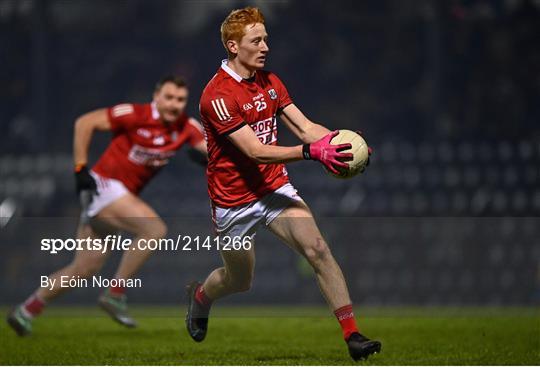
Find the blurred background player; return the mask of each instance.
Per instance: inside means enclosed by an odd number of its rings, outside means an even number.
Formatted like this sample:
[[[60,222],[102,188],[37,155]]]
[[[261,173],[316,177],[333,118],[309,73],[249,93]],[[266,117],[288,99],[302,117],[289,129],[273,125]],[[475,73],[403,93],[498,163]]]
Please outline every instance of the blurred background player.
[[[74,136],[74,154],[76,189],[81,198],[82,212],[77,234],[79,238],[94,238],[121,231],[126,231],[135,237],[133,244],[139,239],[157,239],[165,236],[167,229],[165,223],[153,209],[137,195],[154,176],[184,144],[188,144],[206,161],[206,145],[202,128],[197,120],[186,115],[185,110],[188,99],[188,86],[182,78],[175,76],[165,76],[156,85],[152,102],[145,104],[120,104],[109,108],[99,109],[83,115],[76,120]],[[60,286],[57,280],[53,288],[39,288],[23,303],[15,308],[8,316],[8,323],[21,336],[29,334],[32,329],[32,319],[41,313],[46,304],[70,288]],[[63,276],[87,278],[97,273],[109,254],[98,251],[84,250],[77,251],[72,262],[49,277],[58,280]],[[135,321],[128,315],[125,291],[123,287],[110,287],[99,298],[98,303],[113,319],[128,327],[136,326]],[[135,246],[124,253],[115,275],[115,279],[130,279],[151,255],[151,250],[141,250]],[[88,151],[94,131],[113,131],[112,141],[92,169],[88,169]]]
[[[221,36],[228,56],[204,90],[200,102],[201,119],[207,135],[209,158],[207,172],[209,193],[213,208],[212,216],[219,237],[254,236],[258,227],[263,224],[279,238],[306,258],[314,270],[321,290],[341,326],[351,357],[357,361],[381,350],[380,342],[370,340],[358,332],[346,283],[341,270],[316,224],[309,208],[290,183],[284,164],[305,159],[317,160],[329,170],[337,173],[336,167],[348,167],[345,161],[351,158],[351,154],[341,152],[350,148],[350,144],[333,145],[329,142],[337,133],[311,121],[294,105],[284,85],[276,75],[263,70],[269,50],[263,16],[258,8],[247,7],[230,13],[221,26]],[[213,271],[202,284],[195,282],[188,286],[189,302],[186,323],[189,334],[196,341],[201,342],[206,336],[210,307],[212,302],[227,295],[249,290],[252,282],[255,262],[255,253],[253,245],[250,250],[222,251],[224,266]],[[304,144],[291,147],[277,146],[277,115]]]

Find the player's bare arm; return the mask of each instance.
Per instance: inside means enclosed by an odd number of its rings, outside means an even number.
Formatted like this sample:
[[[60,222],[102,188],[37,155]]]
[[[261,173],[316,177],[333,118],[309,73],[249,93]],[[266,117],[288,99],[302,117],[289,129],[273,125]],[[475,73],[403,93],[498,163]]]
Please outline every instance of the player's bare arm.
[[[252,128],[247,125],[228,135],[228,139],[240,150],[247,156],[254,161],[260,164],[285,163],[302,160],[303,158],[301,145],[290,147],[279,146],[262,144],[257,137]]]
[[[199,143],[193,146],[193,149],[200,153],[201,154],[205,157],[208,158],[207,144],[204,140]]]
[[[208,157],[207,144],[205,140],[202,140],[202,141],[192,146],[187,152],[190,159],[194,162],[202,166],[206,166],[208,162]]]
[[[107,131],[111,130],[111,125],[107,115],[107,109],[98,109],[80,116],[75,122],[74,135],[74,162],[75,166],[86,165],[88,161],[88,152],[91,139],[95,130],[102,131]]]
[[[290,104],[282,110],[280,117],[287,127],[304,143],[312,143],[320,139],[331,132],[327,128],[308,119],[297,106],[293,104]]]
[[[261,143],[252,129],[247,125],[228,135],[228,139],[240,150],[247,156],[254,161],[260,164],[270,164],[287,163],[301,160],[303,159],[316,160],[322,163],[327,169],[336,174],[338,173],[336,167],[346,168],[349,166],[345,162],[351,159],[353,154],[341,152],[350,148],[350,144],[331,145],[330,140],[339,133],[336,131],[325,135],[320,139],[312,143],[290,147],[279,146],[275,145],[266,145]]]

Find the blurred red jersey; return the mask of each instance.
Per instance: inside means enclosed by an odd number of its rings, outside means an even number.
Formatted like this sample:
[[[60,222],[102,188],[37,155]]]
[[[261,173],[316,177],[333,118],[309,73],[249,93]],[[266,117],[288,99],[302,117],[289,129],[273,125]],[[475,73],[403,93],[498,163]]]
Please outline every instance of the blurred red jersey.
[[[274,191],[288,182],[287,172],[284,164],[257,164],[245,155],[228,140],[227,135],[246,125],[250,126],[263,144],[277,145],[277,122],[276,117],[283,108],[292,103],[286,88],[275,74],[265,71],[257,71],[254,77],[248,80],[242,78],[224,63],[205,88],[201,96],[200,105],[201,121],[206,131],[209,159],[207,170],[209,196],[216,205],[223,207],[232,207],[242,205],[259,199],[263,196]]]
[[[183,144],[187,143],[193,146],[204,140],[203,130],[198,121],[184,114],[174,123],[168,126],[161,122],[159,113],[153,104],[120,104],[107,109],[108,117],[114,134],[110,144],[92,169],[97,173],[102,176],[119,180],[134,194],[138,194],[147,183]]]

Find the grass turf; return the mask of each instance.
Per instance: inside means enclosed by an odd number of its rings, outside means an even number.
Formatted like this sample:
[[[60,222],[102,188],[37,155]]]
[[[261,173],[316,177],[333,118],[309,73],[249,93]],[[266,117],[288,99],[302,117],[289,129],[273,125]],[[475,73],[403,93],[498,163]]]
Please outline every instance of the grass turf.
[[[325,309],[308,307],[216,308],[207,338],[203,343],[194,343],[184,329],[183,308],[131,307],[139,323],[139,328],[130,330],[121,327],[92,307],[53,307],[35,322],[33,336],[21,339],[10,330],[5,322],[0,324],[0,365],[266,365],[342,365],[355,364],[349,357],[336,322]],[[384,343],[382,353],[361,364],[390,365],[540,365],[540,314],[538,310],[522,308],[383,308],[361,310],[360,325],[365,334]]]

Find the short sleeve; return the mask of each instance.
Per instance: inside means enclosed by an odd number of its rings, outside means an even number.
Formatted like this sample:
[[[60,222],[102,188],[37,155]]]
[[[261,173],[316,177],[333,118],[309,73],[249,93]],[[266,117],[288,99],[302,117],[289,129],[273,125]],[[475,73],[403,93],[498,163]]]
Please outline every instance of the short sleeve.
[[[137,106],[132,104],[120,104],[114,106],[107,109],[107,114],[113,131],[126,130],[133,126],[137,121],[137,113],[139,112]]]
[[[237,103],[232,95],[216,94],[213,96],[202,96],[200,108],[201,117],[216,130],[219,135],[227,135],[237,130],[246,124]]]
[[[293,103],[292,99],[289,94],[287,89],[281,80],[275,74],[271,74],[271,82],[274,88],[275,88],[279,98],[278,112],[279,111],[283,110],[286,106]]]
[[[197,145],[203,141],[205,140],[204,131],[204,130],[201,124],[194,118],[189,117],[187,121],[186,126],[187,131],[189,135],[188,142],[192,147]]]

